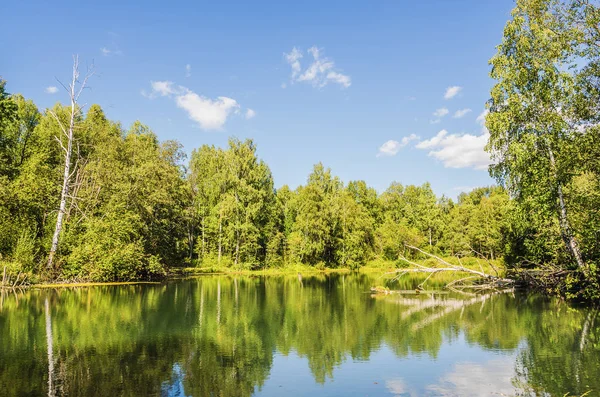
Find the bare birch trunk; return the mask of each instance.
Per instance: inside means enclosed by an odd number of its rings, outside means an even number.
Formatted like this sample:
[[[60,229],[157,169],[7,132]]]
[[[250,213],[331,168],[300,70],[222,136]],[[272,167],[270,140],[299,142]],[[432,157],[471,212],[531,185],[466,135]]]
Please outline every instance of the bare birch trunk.
[[[202,255],[204,259],[205,253],[205,247],[206,243],[205,236],[205,219],[203,216],[201,223],[202,221],[202,232],[201,230],[202,236]]]
[[[561,183],[557,181],[557,190],[559,206],[559,221],[561,229],[561,235],[568,249],[576,261],[579,268],[584,270],[585,264],[582,258],[578,243],[572,232],[569,221],[568,220],[566,207]],[[551,166],[556,174],[556,164],[552,149],[548,144],[548,149]]]
[[[235,261],[235,265],[237,265],[239,261],[239,257],[240,243],[239,236],[239,232],[238,230],[237,235],[238,235],[236,243],[236,248]]]
[[[57,219],[47,266],[49,270],[52,268],[54,256],[57,250],[65,212],[67,198],[69,191],[71,168],[71,162],[73,143],[73,131],[75,115],[75,105],[73,91],[74,83],[77,77],[76,69],[74,67],[73,78],[73,83],[71,86],[71,112],[69,128],[67,136],[67,146],[65,156],[65,161],[63,177],[63,183],[61,193],[61,197]]]
[[[240,219],[239,212],[239,200],[237,192],[236,192],[235,196],[236,200],[236,241],[235,262],[236,267],[239,261],[240,241],[240,224],[239,217]]]
[[[219,234],[218,253],[218,262],[220,265],[222,253],[222,210],[220,211],[219,222]]]
[[[194,229],[193,224],[191,221],[188,227],[188,229],[189,255],[189,259],[191,260],[193,259],[194,239]]]
[[[63,223],[69,191],[70,181],[72,174],[71,167],[74,137],[75,120],[80,110],[77,102],[82,91],[85,87],[88,79],[92,74],[89,70],[83,81],[79,83],[79,70],[78,56],[74,56],[72,79],[68,89],[71,104],[70,119],[68,129],[64,127],[58,116],[54,112],[49,112],[55,118],[67,140],[67,146],[65,147],[61,139],[57,138],[65,154],[64,170],[59,209],[47,265],[47,269],[52,269],[53,265],[54,257],[58,248],[60,234],[62,230]],[[75,87],[79,84],[79,88]]]

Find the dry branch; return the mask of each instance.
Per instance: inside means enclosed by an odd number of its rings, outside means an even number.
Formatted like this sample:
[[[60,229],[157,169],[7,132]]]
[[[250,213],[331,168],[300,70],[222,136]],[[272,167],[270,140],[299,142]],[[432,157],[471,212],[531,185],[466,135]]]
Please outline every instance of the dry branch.
[[[459,265],[453,264],[436,255],[432,254],[412,245],[404,245],[407,247],[437,261],[443,267],[435,267],[425,266],[414,261],[412,261],[401,255],[398,257],[414,267],[411,268],[401,269],[394,272],[398,278],[409,273],[424,273],[428,274],[427,278],[418,286],[419,289],[423,288],[424,284],[435,274],[443,272],[460,273],[466,273],[471,275],[451,282],[446,285],[447,288],[456,288],[460,286],[460,288],[491,289],[505,288],[514,285],[515,280],[499,276],[496,268],[492,266],[497,275],[486,274],[480,264],[480,271],[465,267],[459,259]],[[460,284],[468,280],[478,281],[476,284]]]
[[[23,273],[19,271],[15,279],[13,281],[11,274],[6,272],[8,267],[4,266],[2,278],[2,282],[0,285],[0,290],[15,290],[24,287],[28,276],[27,273]]]

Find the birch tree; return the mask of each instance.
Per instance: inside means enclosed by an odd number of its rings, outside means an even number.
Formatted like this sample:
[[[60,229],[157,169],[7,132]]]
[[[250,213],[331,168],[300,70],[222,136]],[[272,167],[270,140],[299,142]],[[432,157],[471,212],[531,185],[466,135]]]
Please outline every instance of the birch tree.
[[[505,185],[521,203],[529,204],[539,213],[557,216],[563,241],[578,268],[584,269],[585,265],[576,234],[571,225],[565,187],[569,186],[577,172],[574,160],[568,153],[580,130],[571,114],[576,81],[575,70],[577,66],[576,51],[580,38],[578,30],[569,25],[561,13],[561,2],[557,0],[518,0],[504,31],[504,36],[497,53],[490,61],[492,67],[491,76],[499,82],[492,88],[486,125],[490,133],[490,138],[487,148],[496,164],[491,167],[491,174]]]
[[[69,94],[70,104],[70,109],[68,125],[65,125],[59,116],[50,109],[49,112],[57,122],[60,128],[62,135],[55,137],[64,152],[64,169],[60,201],[55,228],[53,236],[47,264],[47,269],[52,269],[55,255],[58,248],[60,235],[62,230],[67,204],[69,198],[69,190],[72,178],[76,171],[77,165],[73,163],[73,150],[75,142],[74,132],[76,127],[76,120],[81,116],[82,106],[79,105],[79,99],[81,94],[86,87],[88,79],[93,75],[93,68],[88,68],[85,75],[81,78],[79,68],[79,58],[76,54],[73,58],[73,68],[71,81],[68,86],[61,84]]]

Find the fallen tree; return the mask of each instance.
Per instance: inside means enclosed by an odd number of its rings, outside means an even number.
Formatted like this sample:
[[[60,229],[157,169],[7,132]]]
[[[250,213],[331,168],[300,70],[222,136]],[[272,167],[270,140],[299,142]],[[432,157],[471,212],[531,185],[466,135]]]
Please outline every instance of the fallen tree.
[[[435,274],[444,273],[463,275],[452,280],[444,286],[448,290],[468,295],[474,292],[511,290],[517,287],[521,287],[552,295],[557,295],[572,301],[589,302],[597,302],[600,289],[600,277],[591,277],[580,269],[570,269],[558,266],[526,263],[524,267],[534,265],[535,268],[514,267],[504,275],[493,263],[481,255],[478,256],[486,262],[487,266],[490,270],[486,271],[478,258],[479,269],[473,266],[468,267],[464,265],[460,257],[455,257],[457,264],[411,245],[406,245],[406,247],[436,261],[436,266],[421,264],[400,254],[398,258],[413,267],[399,269],[386,274],[394,274],[396,279],[410,273],[423,273],[428,275],[412,292],[417,294],[428,293],[423,287]],[[375,287],[370,290],[377,294],[404,293],[401,291],[391,291],[385,288]]]
[[[444,287],[454,290],[461,290],[466,288],[483,290],[486,289],[503,289],[512,288],[516,283],[515,279],[500,276],[498,270],[489,260],[488,263],[495,273],[495,275],[486,273],[481,265],[479,270],[469,268],[463,265],[460,257],[456,257],[458,261],[458,265],[452,263],[436,255],[432,254],[412,245],[404,245],[407,247],[437,261],[440,266],[433,267],[423,265],[408,259],[401,254],[399,258],[414,267],[399,269],[390,274],[396,274],[396,279],[410,273],[424,273],[428,274],[425,280],[417,286],[417,291],[422,290],[425,284],[433,275],[444,272],[463,274],[468,275],[450,282]]]

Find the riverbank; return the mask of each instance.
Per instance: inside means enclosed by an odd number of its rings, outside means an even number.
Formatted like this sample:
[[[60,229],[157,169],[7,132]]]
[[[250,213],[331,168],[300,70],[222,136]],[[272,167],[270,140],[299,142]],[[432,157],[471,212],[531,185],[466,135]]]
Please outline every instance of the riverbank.
[[[53,281],[34,283],[21,286],[21,288],[72,288],[79,287],[112,286],[136,285],[151,284],[159,284],[170,281],[206,276],[225,275],[256,276],[290,276],[303,275],[307,276],[321,274],[325,275],[332,274],[369,273],[369,274],[378,273],[384,274],[395,270],[393,269],[386,270],[381,268],[367,267],[356,270],[344,269],[319,269],[307,266],[297,266],[290,268],[265,269],[257,270],[251,270],[224,268],[199,268],[191,267],[171,269],[165,278],[159,281],[145,281],[107,282],[83,282],[73,281],[53,282]]]
[[[111,285],[156,284],[171,280],[210,275],[274,276],[287,276],[326,274],[349,274],[353,272],[375,274],[389,274],[390,279],[394,277],[394,273],[402,271],[406,264],[396,261],[373,260],[358,269],[340,268],[331,268],[298,264],[289,265],[282,267],[274,267],[258,269],[249,269],[220,266],[174,266],[169,268],[162,278],[150,280],[104,281],[98,281],[77,279],[71,280],[59,280],[48,278],[44,279],[43,275],[27,274],[21,274],[18,279],[24,282],[9,282],[4,284],[4,288],[11,288],[15,287],[24,288],[57,288],[80,287]],[[483,269],[487,272],[498,271],[504,275],[505,271],[503,262],[496,259],[491,265],[475,258],[464,258],[460,261],[468,268]],[[436,274],[435,279],[445,283],[461,277],[456,273]],[[422,263],[431,267],[436,261],[426,260]],[[456,257],[444,258],[449,261],[458,263]]]

